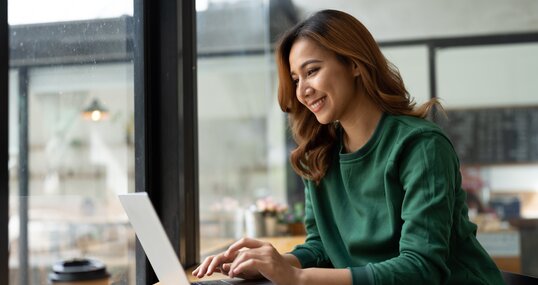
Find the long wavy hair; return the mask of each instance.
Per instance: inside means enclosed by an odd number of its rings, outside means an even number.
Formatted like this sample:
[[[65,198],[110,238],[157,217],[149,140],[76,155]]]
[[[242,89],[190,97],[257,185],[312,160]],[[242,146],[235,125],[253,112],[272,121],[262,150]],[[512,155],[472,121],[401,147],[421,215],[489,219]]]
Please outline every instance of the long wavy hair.
[[[291,165],[297,174],[318,184],[324,176],[331,162],[331,152],[335,146],[337,139],[337,123],[320,124],[313,113],[298,101],[296,94],[296,89],[291,77],[289,59],[290,51],[295,41],[301,38],[308,38],[323,47],[333,52],[340,59],[348,63],[354,63],[358,66],[365,95],[385,113],[399,115],[407,115],[424,118],[438,101],[433,99],[417,107],[408,93],[397,69],[383,56],[378,45],[366,27],[354,17],[344,12],[333,10],[322,10],[301,22],[281,36],[277,44],[275,53],[279,79],[278,98],[281,109],[288,114],[291,131],[297,146],[291,153],[290,157]]]

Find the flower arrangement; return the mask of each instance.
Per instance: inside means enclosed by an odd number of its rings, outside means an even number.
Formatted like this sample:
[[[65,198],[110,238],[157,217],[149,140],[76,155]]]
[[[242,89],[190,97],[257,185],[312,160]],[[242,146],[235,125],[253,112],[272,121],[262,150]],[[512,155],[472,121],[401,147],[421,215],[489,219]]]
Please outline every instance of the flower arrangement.
[[[260,212],[262,212],[264,216],[279,216],[287,211],[288,209],[287,205],[275,202],[271,196],[266,196],[268,197],[261,198],[256,201],[256,209]]]
[[[294,204],[292,209],[287,209],[287,211],[283,213],[280,220],[282,223],[289,224],[298,223],[302,223],[304,219],[304,207],[303,203],[299,202],[298,202]]]
[[[274,236],[276,231],[280,234],[303,235],[305,234],[305,230],[303,222],[304,218],[304,204],[299,202],[294,204],[292,208],[289,208],[287,204],[283,204],[275,202],[272,197],[268,196],[263,198],[258,199],[253,206],[254,210],[262,214],[265,221],[265,233],[269,236]]]
[[[293,208],[285,212],[280,219],[280,223],[287,225],[287,233],[293,235],[305,235],[306,233],[305,227],[303,223],[305,215],[304,208],[304,204],[299,202],[298,202],[293,205]]]

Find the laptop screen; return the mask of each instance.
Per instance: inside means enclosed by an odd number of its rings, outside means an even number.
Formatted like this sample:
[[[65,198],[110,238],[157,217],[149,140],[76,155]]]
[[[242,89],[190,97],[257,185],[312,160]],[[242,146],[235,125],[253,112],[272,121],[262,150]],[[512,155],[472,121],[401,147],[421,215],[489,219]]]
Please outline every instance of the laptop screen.
[[[190,284],[184,271],[177,257],[152,204],[146,192],[137,192],[139,193],[119,194],[119,198],[143,248],[149,261],[157,276],[161,285],[186,285]]]

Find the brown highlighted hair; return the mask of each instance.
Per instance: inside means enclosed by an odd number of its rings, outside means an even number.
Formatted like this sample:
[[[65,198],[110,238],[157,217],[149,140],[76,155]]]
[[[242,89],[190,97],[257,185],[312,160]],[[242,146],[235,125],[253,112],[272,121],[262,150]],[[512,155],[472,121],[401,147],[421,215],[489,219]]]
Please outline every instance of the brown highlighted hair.
[[[365,26],[352,16],[344,12],[333,10],[322,10],[296,25],[282,36],[277,44],[275,53],[279,79],[278,98],[281,109],[288,113],[290,126],[293,137],[298,146],[291,153],[290,160],[295,172],[302,177],[319,183],[325,174],[331,162],[331,152],[335,146],[337,133],[335,123],[321,125],[313,114],[296,99],[296,89],[291,77],[289,59],[290,51],[295,41],[301,38],[308,38],[321,46],[333,52],[336,56],[344,61],[357,64],[364,89],[365,95],[385,113],[397,115],[409,115],[423,118],[427,116],[433,106],[439,103],[434,98],[417,108],[409,95],[398,71],[392,64],[385,59],[376,42]]]

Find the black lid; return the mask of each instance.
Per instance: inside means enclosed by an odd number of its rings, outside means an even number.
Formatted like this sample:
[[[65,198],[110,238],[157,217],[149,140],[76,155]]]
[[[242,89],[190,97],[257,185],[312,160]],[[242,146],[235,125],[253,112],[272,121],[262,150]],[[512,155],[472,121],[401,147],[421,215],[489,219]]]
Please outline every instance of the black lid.
[[[62,282],[63,281],[78,281],[95,280],[110,277],[106,270],[106,266],[101,262],[97,260],[89,259],[74,259],[72,260],[63,261],[53,264],[52,271],[49,275],[49,280]]]

